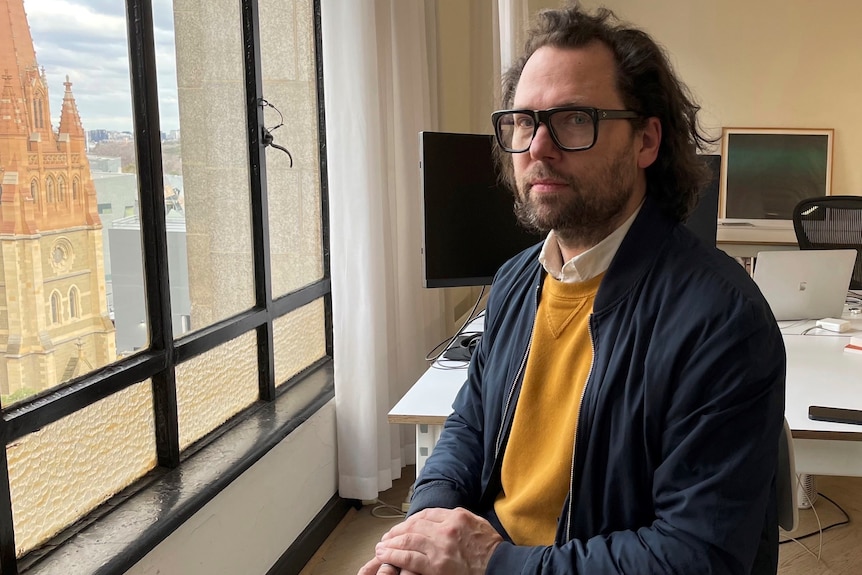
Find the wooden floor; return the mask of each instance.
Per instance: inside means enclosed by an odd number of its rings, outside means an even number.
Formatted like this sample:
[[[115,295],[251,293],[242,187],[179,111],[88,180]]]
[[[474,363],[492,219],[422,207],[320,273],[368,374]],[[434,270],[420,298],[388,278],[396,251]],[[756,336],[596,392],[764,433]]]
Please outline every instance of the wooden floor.
[[[822,534],[822,547],[819,535],[801,539],[797,542],[788,540],[780,545],[779,575],[854,575],[862,573],[862,520],[862,484],[862,478],[820,476],[816,478],[817,491],[824,496],[817,499],[814,506],[821,524],[825,527],[844,520],[844,516],[826,497],[832,499],[846,511],[851,523],[829,529]],[[391,526],[400,521],[400,518],[379,518],[374,515],[391,514],[391,510],[372,505],[367,505],[357,511],[352,509],[299,575],[354,575],[363,564],[372,557],[374,545]],[[398,509],[406,497],[414,474],[413,468],[408,466],[400,480],[395,481],[393,488],[380,495],[380,500]],[[808,533],[817,533],[818,525],[814,510],[800,510],[799,528],[789,535],[800,537]]]
[[[364,505],[360,510],[351,509],[343,520],[300,573],[300,575],[355,575],[362,566],[373,557],[374,547],[384,533],[392,526],[400,522],[402,517],[385,518],[380,516],[397,515],[391,508],[383,508],[380,504]],[[402,470],[402,477],[394,482],[392,488],[380,494],[380,501],[398,510],[403,502],[407,500],[410,487],[415,476],[415,466],[408,466]]]

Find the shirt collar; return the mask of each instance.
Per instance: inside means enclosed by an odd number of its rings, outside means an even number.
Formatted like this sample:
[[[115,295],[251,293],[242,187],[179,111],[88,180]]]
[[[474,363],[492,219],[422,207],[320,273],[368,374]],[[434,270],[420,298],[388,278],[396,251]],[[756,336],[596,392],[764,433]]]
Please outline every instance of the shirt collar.
[[[545,240],[539,255],[539,261],[548,274],[560,281],[568,283],[586,281],[595,277],[607,270],[623,239],[633,223],[643,204],[642,202],[630,217],[614,231],[596,245],[566,262],[563,262],[563,256],[555,232],[551,230]]]

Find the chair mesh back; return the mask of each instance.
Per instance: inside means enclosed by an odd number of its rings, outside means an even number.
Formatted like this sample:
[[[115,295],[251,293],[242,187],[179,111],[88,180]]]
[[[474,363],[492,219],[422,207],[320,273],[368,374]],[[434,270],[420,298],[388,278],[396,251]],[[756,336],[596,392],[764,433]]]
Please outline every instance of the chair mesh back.
[[[850,289],[862,289],[862,196],[827,196],[802,200],[794,209],[793,218],[794,227],[800,249],[856,249],[857,256],[850,284]]]

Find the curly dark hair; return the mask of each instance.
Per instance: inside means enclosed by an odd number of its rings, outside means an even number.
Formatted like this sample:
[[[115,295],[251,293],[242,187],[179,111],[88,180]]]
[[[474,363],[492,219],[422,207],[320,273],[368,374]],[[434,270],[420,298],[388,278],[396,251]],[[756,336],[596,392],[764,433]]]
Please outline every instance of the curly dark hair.
[[[646,33],[619,20],[612,11],[602,8],[592,14],[586,13],[576,1],[564,8],[543,10],[538,13],[533,27],[529,30],[524,52],[502,76],[502,108],[511,108],[517,86],[525,64],[532,54],[541,47],[578,48],[597,42],[605,44],[612,52],[617,65],[616,82],[626,108],[638,111],[644,118],[632,120],[636,128],[643,127],[647,117],[659,118],[662,129],[661,143],[656,161],[646,169],[648,194],[653,195],[667,214],[681,221],[686,218],[697,201],[700,188],[711,176],[698,151],[704,151],[718,140],[707,136],[700,126],[697,117],[700,107],[694,100],[688,88],[676,76],[664,50]],[[500,167],[504,183],[515,190],[511,155],[495,147],[495,157]]]

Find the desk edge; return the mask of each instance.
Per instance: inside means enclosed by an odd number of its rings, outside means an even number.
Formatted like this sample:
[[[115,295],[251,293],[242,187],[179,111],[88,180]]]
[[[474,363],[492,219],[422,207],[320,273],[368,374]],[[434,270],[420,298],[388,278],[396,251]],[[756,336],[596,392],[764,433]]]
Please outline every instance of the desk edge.
[[[406,415],[388,414],[388,422],[392,424],[415,424],[442,425],[446,420],[448,416],[430,415]]]
[[[862,441],[862,430],[859,432],[835,431],[796,430],[792,430],[791,436],[795,439],[830,440],[851,441]]]

